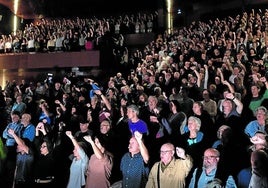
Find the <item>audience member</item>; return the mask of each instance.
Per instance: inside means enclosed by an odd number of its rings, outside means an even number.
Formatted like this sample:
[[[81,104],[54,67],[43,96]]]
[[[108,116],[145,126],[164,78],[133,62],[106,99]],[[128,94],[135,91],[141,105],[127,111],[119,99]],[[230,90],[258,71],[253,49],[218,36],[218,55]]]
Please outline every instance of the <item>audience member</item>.
[[[33,179],[34,159],[34,155],[33,144],[27,139],[23,139],[16,135],[15,131],[12,129],[8,129],[8,133],[13,137],[17,144],[17,154],[16,165],[16,169],[14,173],[14,180],[13,185],[15,188],[28,187],[30,188],[33,187]]]
[[[166,118],[169,111],[163,106],[167,106],[165,105],[161,105],[161,102],[159,102],[157,97],[153,95],[152,95],[148,97],[148,104],[145,108],[141,109],[141,119],[145,121],[148,127],[149,133],[147,137],[145,137],[145,142],[147,145],[149,151],[151,164],[159,160],[159,156],[157,155],[162,144],[166,142],[168,136],[166,130],[162,124],[161,119],[165,117]]]
[[[200,165],[202,159],[200,157],[204,151],[208,144],[206,140],[206,135],[202,132],[200,130],[201,126],[201,121],[199,118],[192,116],[191,115],[188,119],[187,126],[185,127],[186,131],[182,136],[180,140],[177,144],[179,146],[180,146],[185,149],[186,153],[190,155],[193,159],[193,166],[196,167]]]
[[[166,143],[161,146],[160,153],[160,155],[161,161],[154,164],[151,170],[150,171],[148,181],[146,185],[146,188],[162,187],[178,187],[182,188],[186,187],[186,178],[192,167],[192,157],[186,154],[184,149],[182,148],[176,147],[176,150],[173,144],[169,143]],[[175,150],[178,157],[178,159],[175,158]]]
[[[83,138],[88,142],[89,142],[92,147],[94,153],[90,158],[88,165],[87,171],[87,175],[85,188],[95,187],[99,187],[108,188],[110,187],[110,179],[109,179],[111,175],[113,164],[113,155],[105,149],[106,147],[107,142],[104,141],[103,138],[99,137],[100,136],[95,137],[94,142],[91,137],[92,136],[88,135]]]
[[[176,100],[171,100],[169,103],[170,113],[167,118],[163,117],[161,120],[161,122],[167,131],[169,135],[168,138],[172,144],[177,145],[175,144],[179,143],[179,139],[184,132],[183,127],[187,122],[187,117],[185,113],[181,111],[181,108],[179,102]]]
[[[123,177],[122,182],[122,187],[143,188],[145,187],[148,178],[149,170],[148,164],[149,160],[149,154],[147,149],[143,142],[143,135],[137,131],[135,131],[133,136],[129,141],[129,147],[128,145],[129,151],[122,158],[120,166],[120,168],[122,172]]]
[[[73,144],[74,148],[73,153],[74,154],[73,156],[72,163],[70,167],[70,173],[69,180],[67,186],[67,188],[75,188],[85,186],[86,182],[85,175],[88,164],[88,157],[85,152],[83,148],[84,143],[83,142],[79,142],[79,144],[74,137],[72,135],[71,131],[66,131],[66,135],[69,137]]]
[[[195,168],[195,169],[192,175],[191,181],[189,185],[189,188],[200,187],[205,187],[213,183],[214,186],[217,186],[236,187],[236,184],[232,176],[228,175],[222,173],[218,167],[218,165],[220,158],[220,154],[216,149],[210,148],[205,150],[203,158],[203,167],[201,168]]]
[[[180,102],[182,111],[187,115],[188,118],[191,115],[192,111],[192,109],[194,101],[193,99],[189,97],[189,91],[187,87],[181,87],[180,93],[182,97],[179,101]]]
[[[205,91],[204,89],[202,93],[203,97],[203,100],[201,101],[203,106],[204,107],[202,108],[208,112],[210,116],[214,123],[217,113],[217,105],[216,101],[212,100],[210,97],[210,93],[209,91],[205,89]]]
[[[261,131],[265,133],[267,133],[267,109],[263,106],[259,106],[261,107],[257,107],[254,113],[256,118],[256,120],[254,120],[248,123],[249,124],[245,127],[244,132],[250,138],[254,136],[257,131]]]
[[[252,175],[250,180],[249,187],[268,187],[268,175],[267,168],[266,168],[268,164],[268,154],[262,150],[255,150],[257,151],[253,151],[251,155],[251,161]]]
[[[265,87],[265,91],[262,96],[261,92],[262,94],[261,89],[262,89],[260,84],[256,83],[251,85],[250,89],[252,96],[251,101],[250,99],[249,107],[252,111],[254,113],[256,109],[260,106],[263,101],[268,98],[268,83],[265,77],[261,77],[260,79],[256,78],[257,79],[262,83],[263,83]]]
[[[37,149],[39,148],[38,154],[37,154],[35,159],[33,176],[34,176],[35,183],[34,187],[39,188],[43,188],[51,186],[54,186],[55,170],[55,161],[53,151],[53,144],[49,137],[45,136],[46,137],[36,137],[35,141],[35,145]],[[36,130],[39,131],[39,129]]]
[[[134,132],[137,131],[145,135],[148,135],[149,133],[149,131],[146,123],[141,119],[139,119],[139,114],[140,110],[139,109],[136,105],[132,104],[127,107],[127,114],[129,121],[128,119],[128,124],[130,132],[134,135]]]
[[[15,138],[9,132],[9,130],[13,130],[16,135],[16,136],[21,137],[21,131],[23,127],[23,126],[20,121],[20,113],[16,111],[12,111],[14,112],[11,112],[11,121],[6,127],[2,134],[7,151],[7,156],[5,161],[4,170],[4,171],[6,174],[7,179],[6,179],[8,186],[11,186],[13,181],[14,173],[16,165],[16,161],[17,151],[16,153],[17,144]]]
[[[16,95],[16,100],[12,107],[12,111],[18,111],[20,114],[21,116],[25,111],[27,106],[26,105],[23,101],[22,99],[22,95],[18,95],[17,97]]]
[[[32,142],[34,141],[35,135],[35,127],[31,122],[31,115],[26,113],[24,113],[21,118],[21,122],[23,126],[21,132],[21,137],[27,139]]]
[[[215,138],[215,132],[216,130],[215,125],[213,120],[209,114],[203,107],[203,106],[202,102],[198,101],[195,101],[193,104],[192,112],[193,110],[193,116],[199,118],[201,121],[202,126],[200,127],[200,131],[204,133],[207,136],[208,140],[209,143],[213,142]]]
[[[84,136],[89,136],[87,135],[93,136],[94,133],[93,132],[90,128],[89,125],[90,127],[90,122],[81,117],[79,121],[80,130],[76,131],[74,134],[74,136],[77,142],[84,142],[86,143],[85,139],[84,141]],[[87,154],[89,158],[93,152],[91,147],[86,145],[85,146],[84,148],[86,153]]]

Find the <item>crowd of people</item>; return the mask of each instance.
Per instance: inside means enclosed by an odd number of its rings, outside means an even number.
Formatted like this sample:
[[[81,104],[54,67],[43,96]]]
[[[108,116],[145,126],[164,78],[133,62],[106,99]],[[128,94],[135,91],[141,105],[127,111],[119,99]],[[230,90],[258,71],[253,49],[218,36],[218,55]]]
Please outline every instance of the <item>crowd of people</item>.
[[[126,66],[131,70],[123,69],[110,77],[105,84],[91,78],[80,79],[73,74],[57,75],[46,82],[8,81],[0,96],[2,140],[0,144],[1,170],[0,183],[9,187],[46,187],[51,186],[75,188],[79,187],[131,187],[135,188],[182,187],[268,187],[268,174],[267,170],[268,160],[268,128],[267,121],[268,77],[267,73],[268,53],[268,11],[252,10],[239,14],[234,18],[230,16],[222,19],[208,20],[208,22],[194,21],[187,27],[175,29],[170,33],[164,32],[144,48],[133,52]]]
[[[105,18],[90,17],[86,18],[45,18],[37,20],[25,25],[25,27],[9,34],[2,34],[0,38],[0,54],[7,53],[23,53],[28,52],[33,53],[40,52],[38,53],[47,52],[68,52],[86,50],[92,50],[101,48],[104,44],[108,35],[111,41],[116,44],[121,43],[125,34],[144,33],[151,33],[156,31],[157,23],[157,12],[150,13],[139,13],[128,15],[112,16]]]

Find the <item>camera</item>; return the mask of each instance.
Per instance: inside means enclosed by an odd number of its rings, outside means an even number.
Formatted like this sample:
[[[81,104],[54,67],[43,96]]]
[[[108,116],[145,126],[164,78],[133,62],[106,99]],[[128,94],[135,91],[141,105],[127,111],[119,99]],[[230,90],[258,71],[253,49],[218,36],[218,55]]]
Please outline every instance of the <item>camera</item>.
[[[53,80],[53,74],[51,73],[47,73],[47,77],[45,81],[43,82],[50,84],[52,84]]]
[[[51,73],[47,73],[47,77],[53,77],[53,74]]]

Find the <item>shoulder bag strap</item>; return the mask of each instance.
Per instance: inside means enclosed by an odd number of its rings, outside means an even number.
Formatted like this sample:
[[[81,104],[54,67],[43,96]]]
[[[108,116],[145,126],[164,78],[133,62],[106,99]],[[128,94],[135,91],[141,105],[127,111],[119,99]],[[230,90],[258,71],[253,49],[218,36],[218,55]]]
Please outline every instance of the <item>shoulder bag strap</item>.
[[[160,161],[158,165],[157,176],[157,187],[160,188],[160,174],[159,176],[160,170]]]

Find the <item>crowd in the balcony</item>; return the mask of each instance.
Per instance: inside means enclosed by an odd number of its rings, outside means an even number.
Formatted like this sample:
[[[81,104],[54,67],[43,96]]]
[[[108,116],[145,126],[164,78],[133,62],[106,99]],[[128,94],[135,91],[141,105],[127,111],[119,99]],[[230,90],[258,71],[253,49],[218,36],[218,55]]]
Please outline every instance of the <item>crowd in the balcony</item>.
[[[0,53],[37,52],[54,52],[90,50],[97,49],[105,43],[105,38],[108,36],[114,39],[114,43],[117,43],[123,35],[127,34],[142,33],[150,33],[155,31],[157,26],[157,12],[141,13],[128,15],[112,16],[105,18],[98,18],[94,16],[86,18],[45,18],[37,20],[25,25],[25,27],[19,30],[12,32],[8,35],[3,34],[0,38]]]

